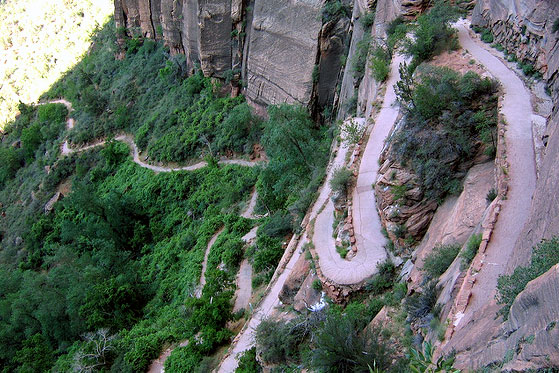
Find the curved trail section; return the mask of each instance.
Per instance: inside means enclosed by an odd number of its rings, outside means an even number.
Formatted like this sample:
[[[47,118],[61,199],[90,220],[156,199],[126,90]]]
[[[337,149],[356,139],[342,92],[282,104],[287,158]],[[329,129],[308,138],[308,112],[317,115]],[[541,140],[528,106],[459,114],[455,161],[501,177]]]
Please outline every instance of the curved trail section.
[[[298,241],[294,235],[286,251],[293,247],[293,254],[289,257],[289,254],[283,254],[290,258],[287,263],[284,270],[270,283],[268,292],[253,313],[251,318],[240,333],[236,337],[233,342],[228,353],[225,357],[217,370],[218,372],[229,373],[234,372],[238,365],[237,357],[245,351],[251,348],[254,344],[255,330],[262,320],[272,315],[279,304],[279,300],[278,295],[295,264],[303,252],[304,246],[308,241],[307,236],[309,226],[308,224],[306,230]],[[305,221],[310,221],[317,217],[319,211],[329,198],[331,191],[329,184],[334,169],[343,165],[347,151],[347,147],[341,145],[337,151],[336,155],[329,165],[326,179],[322,185],[319,195],[312,208],[305,219]]]
[[[383,101],[382,108],[376,119],[364,151],[360,166],[356,184],[353,193],[353,203],[352,210],[357,249],[357,254],[350,260],[343,259],[336,251],[335,241],[332,236],[334,217],[334,205],[330,199],[324,209],[316,219],[313,240],[322,272],[325,276],[334,282],[343,285],[357,284],[377,272],[376,264],[383,261],[388,257],[385,249],[386,239],[381,232],[382,227],[376,207],[375,195],[372,186],[376,180],[378,169],[378,160],[384,146],[385,140],[391,131],[399,113],[399,109],[396,104],[396,97],[394,86],[399,78],[398,67],[405,59],[400,55],[395,55],[391,64],[391,73],[387,83],[387,88]]]
[[[152,165],[141,160],[139,154],[139,150],[131,135],[124,134],[115,137],[115,140],[124,142],[131,148],[133,155],[133,161],[141,167],[149,169],[155,172],[191,171],[193,171],[207,166],[207,162],[203,161],[197,163],[189,166],[175,167],[168,167]],[[68,155],[77,152],[85,151],[105,144],[105,140],[101,141],[75,149],[71,149],[67,140],[61,145],[61,155]],[[260,163],[256,161],[249,161],[242,159],[220,159],[217,164],[228,165],[237,165],[249,167],[253,167]],[[56,103],[65,105],[70,114],[73,110],[72,104],[68,101],[64,99],[60,99],[56,100],[52,100],[45,103],[40,103],[36,105],[43,105],[47,103]],[[75,124],[75,119],[68,116],[66,128],[69,130],[73,128]]]
[[[531,119],[533,112],[530,100],[530,94],[519,77],[498,59],[480,45],[480,42],[473,39],[468,30],[469,23],[461,20],[458,24],[460,44],[466,49],[496,78],[500,81],[504,94],[501,111],[507,123],[505,137],[509,169],[508,174],[510,178],[507,199],[504,203],[485,253],[484,264],[476,277],[476,281],[472,289],[472,295],[460,325],[466,325],[482,307],[494,301],[498,276],[504,272],[508,261],[521,231],[526,222],[536,184],[536,178],[535,157],[532,138],[532,126]]]
[[[130,147],[133,157],[133,161],[141,167],[149,169],[155,172],[193,171],[207,166],[207,162],[203,161],[190,166],[176,167],[168,167],[151,165],[145,162],[140,159],[139,150],[131,135],[118,135],[115,140],[124,142]],[[237,285],[236,298],[234,308],[238,309],[246,307],[250,298],[252,290],[251,278],[252,276],[252,266],[245,259],[241,264],[237,280]],[[203,262],[200,283],[196,291],[196,296],[200,297],[206,282],[205,277],[209,252],[223,229],[221,227],[212,237],[208,243]],[[153,361],[149,368],[148,372],[153,373],[157,373],[164,372],[164,364],[174,348],[169,348],[162,353],[159,358]],[[75,149],[70,148],[67,139],[61,146],[61,155],[67,155],[77,152],[85,151],[105,144],[104,140]],[[255,166],[262,162],[242,160],[244,159],[220,159],[217,164],[229,165],[227,164],[251,167]],[[247,218],[254,218],[254,210],[258,196],[254,189],[246,209],[240,216]],[[65,105],[70,114],[73,110],[72,104],[63,98],[42,103],[36,105],[43,105],[48,103]],[[68,115],[66,126],[67,130],[74,128],[75,120]],[[249,238],[256,233],[256,227],[244,237]],[[178,346],[185,346],[189,341],[183,341]]]

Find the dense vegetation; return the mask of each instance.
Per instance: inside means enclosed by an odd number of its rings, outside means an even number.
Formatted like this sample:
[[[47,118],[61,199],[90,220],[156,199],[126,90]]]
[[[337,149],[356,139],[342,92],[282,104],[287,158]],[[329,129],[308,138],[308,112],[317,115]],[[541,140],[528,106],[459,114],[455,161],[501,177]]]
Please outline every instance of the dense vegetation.
[[[268,280],[283,252],[282,241],[297,227],[322,180],[332,135],[328,128],[312,122],[304,107],[284,105],[270,108],[268,121],[258,121],[241,97],[231,98],[220,94],[221,88],[197,72],[187,77],[179,57],[170,58],[164,47],[149,40],[132,39],[123,60],[115,60],[115,28],[111,23],[98,33],[90,53],[43,97],[63,97],[71,100],[75,108],[76,128],[65,132],[66,107],[57,103],[35,107],[20,105],[21,116],[7,127],[0,146],[0,170],[0,228],[0,334],[4,342],[0,350],[0,366],[7,371],[29,371],[91,369],[122,372],[143,371],[165,347],[188,339],[188,346],[175,349],[166,364],[167,371],[202,371],[211,369],[211,355],[233,336],[226,326],[231,314],[235,274],[244,255],[251,259],[259,284]],[[196,171],[155,174],[131,162],[128,145],[113,141],[89,151],[61,157],[59,147],[66,135],[79,144],[122,131],[131,132],[152,159],[178,161],[195,159],[205,152],[213,155],[252,151],[252,144],[262,143],[270,160],[266,167],[220,166],[210,158],[209,166]],[[248,250],[240,238],[252,228],[254,222],[237,216],[256,186],[259,192],[258,208],[269,216],[261,219],[256,244]],[[205,286],[200,298],[194,297],[208,241],[221,227],[225,228],[210,251]],[[48,215],[44,211],[45,203],[59,190],[65,194]]]
[[[542,275],[559,262],[559,237],[554,237],[549,240],[544,240],[535,247],[532,254],[530,265],[517,267],[511,275],[500,275],[498,279],[497,289],[498,291],[496,297],[498,304],[504,305],[498,313],[507,319],[512,305],[518,294],[523,291],[528,283],[533,280]]]
[[[47,97],[63,96],[74,104],[77,122],[75,130],[69,136],[74,144],[83,144],[102,137],[121,132],[132,133],[139,148],[146,151],[150,159],[157,161],[185,162],[205,154],[252,153],[252,145],[258,141],[261,129],[259,120],[255,118],[242,96],[233,98],[219,95],[220,85],[204,78],[200,72],[188,77],[184,55],[170,56],[164,46],[152,40],[139,38],[129,40],[126,46],[126,57],[122,60],[115,59],[118,49],[115,40],[116,31],[111,22],[96,36],[92,49],[72,71],[48,92]]]
[[[415,37],[406,40],[405,51],[412,57],[412,61],[410,65],[410,70],[414,71],[416,67],[447,49],[458,49],[459,46],[455,30],[450,27],[450,23],[456,20],[459,14],[458,9],[450,5],[446,2],[442,0],[438,0],[430,10],[417,18],[417,24],[413,32]],[[398,25],[397,23],[393,30],[395,31]]]
[[[38,2],[33,0],[7,0],[0,2],[0,50],[2,50],[2,68],[0,72],[0,130],[9,122],[14,119],[17,112],[17,106],[20,101],[26,103],[35,102],[41,94],[49,88],[65,71],[73,66],[78,58],[87,50],[91,42],[90,36],[96,29],[104,24],[112,13],[112,2],[107,0],[96,1],[88,0],[69,1],[65,0],[58,0]]]
[[[403,79],[397,83],[397,94],[405,109],[407,117],[404,125],[395,135],[392,140],[394,153],[399,162],[412,168],[422,184],[426,197],[442,201],[446,195],[460,191],[460,179],[463,175],[460,166],[474,158],[480,149],[480,143],[488,155],[494,155],[496,144],[496,134],[497,86],[495,82],[487,78],[481,78],[472,71],[462,75],[449,69],[423,65],[413,77],[407,66],[402,65],[400,69]]]

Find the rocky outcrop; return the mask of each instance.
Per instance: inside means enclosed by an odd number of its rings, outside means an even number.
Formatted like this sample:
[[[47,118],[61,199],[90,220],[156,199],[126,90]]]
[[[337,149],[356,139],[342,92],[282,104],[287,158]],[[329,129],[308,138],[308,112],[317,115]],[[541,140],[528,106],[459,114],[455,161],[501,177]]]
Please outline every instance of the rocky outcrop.
[[[303,283],[309,274],[310,264],[302,254],[298,259],[285,282],[278,296],[278,297],[283,304],[292,304],[296,295],[300,289]]]

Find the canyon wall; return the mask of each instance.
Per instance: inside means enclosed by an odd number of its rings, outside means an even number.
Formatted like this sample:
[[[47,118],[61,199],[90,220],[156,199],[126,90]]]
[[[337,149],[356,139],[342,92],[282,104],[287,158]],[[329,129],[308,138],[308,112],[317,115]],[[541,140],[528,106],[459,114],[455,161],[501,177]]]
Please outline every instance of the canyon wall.
[[[350,19],[344,16],[326,20],[321,16],[325,0],[305,0],[289,1],[255,0],[251,2],[240,0],[115,0],[115,22],[120,36],[154,38],[163,41],[172,54],[185,54],[189,72],[199,67],[206,76],[238,81],[242,79],[247,99],[257,107],[286,102],[313,106],[319,110],[333,104],[336,94],[335,90],[342,66],[340,57],[345,54],[349,40]]]

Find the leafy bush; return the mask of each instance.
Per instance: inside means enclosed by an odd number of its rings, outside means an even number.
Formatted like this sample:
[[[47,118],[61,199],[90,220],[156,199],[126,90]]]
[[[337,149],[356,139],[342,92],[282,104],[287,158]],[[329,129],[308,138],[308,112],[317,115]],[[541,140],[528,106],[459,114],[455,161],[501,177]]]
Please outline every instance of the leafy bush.
[[[324,5],[322,9],[322,16],[323,22],[335,21],[343,17],[351,17],[351,11],[342,1],[338,0],[328,0]]]
[[[417,320],[425,318],[428,314],[432,313],[436,303],[438,292],[436,285],[437,281],[435,280],[431,280],[423,287],[423,291],[420,293],[415,293],[411,296],[406,298],[404,305],[407,313],[413,320]]]
[[[373,11],[368,11],[368,12],[362,15],[359,20],[362,26],[366,29],[370,29],[370,26],[371,28],[373,24],[375,19],[375,12]]]
[[[389,259],[385,261],[377,264],[378,273],[374,275],[372,279],[368,281],[365,287],[366,290],[372,292],[373,295],[377,295],[381,294],[385,291],[393,286],[394,282],[394,278],[396,273],[396,269],[394,265]]]
[[[292,218],[289,214],[279,211],[270,216],[269,218],[259,229],[262,235],[273,237],[283,237],[291,231],[292,227]]]
[[[353,175],[352,171],[346,168],[338,168],[333,171],[332,177],[330,181],[330,185],[331,189],[335,192],[343,193],[345,195],[347,192],[351,182],[352,182]]]
[[[497,196],[498,195],[496,190],[495,188],[491,188],[488,192],[486,196],[486,201],[489,203],[491,203]]]
[[[518,294],[523,291],[528,283],[545,273],[553,266],[559,262],[559,237],[554,237],[549,240],[544,240],[535,247],[532,254],[530,265],[517,267],[511,275],[500,275],[498,279],[497,288],[497,296],[496,294],[497,303],[503,305],[499,312],[506,320],[511,307]]]
[[[431,278],[436,279],[446,271],[450,265],[454,260],[460,250],[460,246],[456,245],[442,245],[438,246],[435,246],[430,254],[426,256],[424,262],[423,269]]]
[[[379,82],[384,82],[387,78],[390,71],[390,67],[391,55],[388,49],[384,48],[380,46],[376,46],[371,53],[370,66],[374,79]]]
[[[555,33],[558,31],[559,31],[559,18],[557,18],[554,22],[552,28],[552,32]]]
[[[264,320],[257,326],[255,338],[258,348],[261,352],[261,356],[264,362],[275,364],[296,360],[299,356],[298,346],[304,339],[308,333],[301,325],[297,325],[295,322],[291,322]]]
[[[413,57],[411,68],[412,71],[422,62],[430,59],[444,50],[450,47],[453,39],[456,38],[455,31],[450,27],[450,23],[454,21],[458,18],[458,13],[456,9],[444,1],[438,0],[428,13],[422,15],[417,18],[417,27],[414,32],[414,38],[406,41],[406,50],[407,54]]]
[[[482,240],[482,233],[478,234],[475,234],[470,237],[468,241],[464,250],[460,254],[460,256],[463,260],[461,264],[461,269],[463,270],[467,268],[477,253]]]
[[[418,176],[425,192],[425,197],[441,201],[446,195],[460,192],[460,180],[456,178],[459,165],[475,156],[480,140],[484,142],[487,148],[493,148],[496,140],[496,84],[488,79],[482,79],[476,74],[471,72],[461,75],[449,69],[424,66],[418,74],[418,78],[414,78],[405,64],[400,69],[403,79],[397,83],[397,96],[407,112],[405,123],[392,139],[394,154],[401,164],[410,166]]]
[[[484,29],[482,32],[481,36],[481,40],[486,43],[491,44],[489,43],[493,43],[494,39],[494,37],[490,29]]]
[[[253,347],[247,350],[242,354],[238,360],[239,363],[235,373],[258,373],[262,372],[262,368],[256,359],[256,349],[257,348]]]
[[[322,326],[314,335],[312,352],[310,365],[312,369],[321,372],[368,372],[370,367],[377,367],[384,370],[390,367],[392,350],[382,341],[380,330],[369,328],[364,332],[357,326],[354,319],[350,317],[330,313]]]

